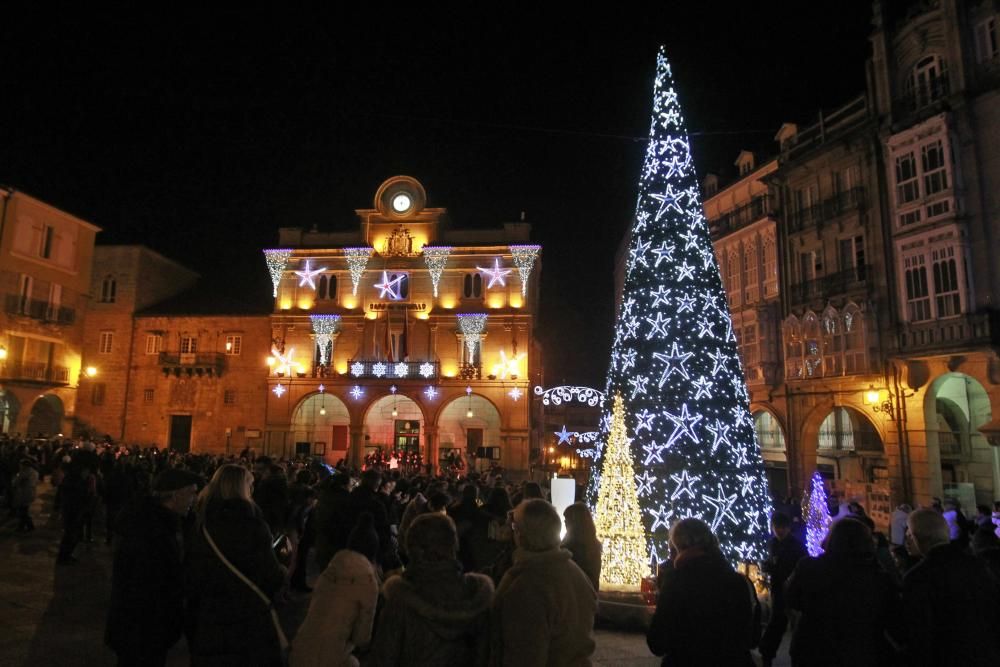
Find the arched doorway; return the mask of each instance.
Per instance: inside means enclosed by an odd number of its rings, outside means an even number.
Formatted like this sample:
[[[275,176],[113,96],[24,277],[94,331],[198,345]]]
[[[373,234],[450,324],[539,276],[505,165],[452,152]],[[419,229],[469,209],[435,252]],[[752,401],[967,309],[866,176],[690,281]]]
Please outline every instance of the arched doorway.
[[[789,486],[787,456],[784,432],[776,417],[767,410],[760,410],[753,413],[754,426],[763,459],[768,480],[768,487],[773,500],[779,501],[784,499],[790,492]]]
[[[294,411],[291,426],[296,455],[307,455],[322,456],[329,463],[334,464],[341,459],[346,459],[349,447],[349,431],[350,417],[347,407],[338,397],[324,393],[314,393],[304,398]]]
[[[19,404],[15,396],[11,393],[0,387],[0,433],[10,433],[15,427],[17,417],[19,410]]]
[[[817,468],[833,479],[851,483],[884,482],[889,476],[881,437],[877,429],[865,414],[855,408],[839,406],[833,408],[824,419],[819,428],[817,447]]]
[[[478,468],[487,468],[493,463],[501,464],[502,456],[500,437],[501,423],[500,413],[491,401],[479,395],[474,394],[454,399],[443,407],[438,418],[439,436],[439,459],[446,462],[449,456],[461,454]]]
[[[973,512],[975,504],[991,504],[998,489],[997,479],[1000,475],[997,452],[977,429],[992,420],[992,410],[988,394],[976,379],[962,373],[947,373],[932,382],[926,404],[928,458],[929,464],[936,465],[932,450],[937,450],[940,469],[942,495],[958,498],[967,514]]]
[[[26,431],[29,436],[41,435],[49,437],[62,433],[62,422],[64,414],[63,403],[59,397],[51,394],[41,396],[33,405],[30,413]]]
[[[391,451],[418,452],[426,457],[426,444],[423,440],[424,415],[416,402],[404,395],[398,393],[384,396],[372,403],[367,412],[364,424],[364,456],[374,453],[380,449],[385,452]]]

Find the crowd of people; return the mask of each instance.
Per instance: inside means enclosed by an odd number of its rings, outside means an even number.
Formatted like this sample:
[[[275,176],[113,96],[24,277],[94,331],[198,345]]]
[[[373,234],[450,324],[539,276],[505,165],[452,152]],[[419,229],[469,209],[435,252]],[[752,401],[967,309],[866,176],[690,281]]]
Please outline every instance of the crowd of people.
[[[34,529],[30,509],[40,477],[50,476],[64,528],[57,559],[59,567],[72,567],[78,542],[95,539],[94,518],[105,517],[103,535],[114,547],[112,587],[105,639],[124,665],[163,665],[170,648],[185,637],[193,664],[394,665],[587,665],[593,650],[602,550],[589,509],[581,502],[566,508],[563,522],[538,482],[513,483],[500,471],[437,476],[371,467],[361,472],[308,460],[280,461],[246,452],[238,456],[192,454],[85,441],[0,441],[0,491],[25,533]],[[772,538],[763,568],[769,582],[770,602],[762,608],[754,585],[725,559],[709,526],[695,517],[676,522],[670,532],[670,559],[659,566],[657,601],[647,635],[648,648],[668,665],[752,665],[754,649],[768,666],[790,627],[792,663],[798,665],[1000,665],[1000,540],[997,536],[1000,508],[977,507],[977,517],[967,520],[956,500],[936,501],[928,508],[898,507],[884,536],[857,502],[830,508],[834,521],[819,558],[806,554],[794,504],[779,508],[771,517]],[[309,611],[289,642],[277,613],[292,595],[309,595]]]

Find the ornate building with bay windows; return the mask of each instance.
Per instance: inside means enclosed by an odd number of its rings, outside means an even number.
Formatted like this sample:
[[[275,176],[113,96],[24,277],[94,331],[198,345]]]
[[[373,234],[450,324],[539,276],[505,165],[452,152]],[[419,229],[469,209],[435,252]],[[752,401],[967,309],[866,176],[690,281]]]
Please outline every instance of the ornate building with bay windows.
[[[354,228],[343,232],[281,228],[278,248],[264,250],[275,288],[265,425],[261,450],[275,454],[312,453],[361,464],[367,456],[403,451],[424,464],[443,465],[459,456],[479,467],[493,462],[515,471],[529,468],[531,414],[530,388],[539,375],[539,355],[533,332],[541,263],[539,246],[530,244],[530,225],[520,221],[491,229],[453,229],[444,208],[429,208],[423,186],[411,177],[399,176],[387,180],[376,191],[372,208],[358,210]]]

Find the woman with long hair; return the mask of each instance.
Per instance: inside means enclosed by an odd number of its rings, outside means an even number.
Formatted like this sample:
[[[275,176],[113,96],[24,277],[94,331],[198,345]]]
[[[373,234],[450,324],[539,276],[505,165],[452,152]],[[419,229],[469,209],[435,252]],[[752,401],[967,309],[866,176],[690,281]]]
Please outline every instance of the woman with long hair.
[[[577,502],[568,506],[564,511],[566,534],[561,547],[571,552],[573,561],[587,574],[595,589],[599,590],[602,552],[602,546],[597,538],[595,524],[590,510],[584,502]]]
[[[217,469],[210,482],[201,493],[196,506],[197,523],[187,555],[187,577],[191,604],[190,643],[192,665],[281,664],[284,638],[275,627],[269,603],[284,586],[286,571],[278,562],[273,551],[271,534],[264,516],[252,499],[253,476],[248,469],[235,464],[226,464]]]

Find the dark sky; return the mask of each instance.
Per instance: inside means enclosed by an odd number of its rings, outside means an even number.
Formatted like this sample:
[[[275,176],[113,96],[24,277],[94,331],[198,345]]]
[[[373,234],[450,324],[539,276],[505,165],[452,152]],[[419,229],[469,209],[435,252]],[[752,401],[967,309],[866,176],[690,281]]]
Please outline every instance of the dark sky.
[[[655,14],[608,3],[601,13],[548,13],[495,6],[496,14],[385,10],[365,15],[201,10],[195,14],[130,15],[6,14],[0,29],[0,180],[104,227],[102,243],[143,243],[196,269],[226,298],[267,307],[271,291],[260,249],[275,244],[279,225],[343,229],[355,224],[354,208],[368,207],[379,183],[403,172],[423,182],[431,205],[446,207],[457,227],[491,227],[527,214],[536,241],[544,245],[539,336],[545,349],[546,384],[570,381],[602,386],[611,341],[613,255],[632,213],[648,122],[656,47],[667,44],[699,171],[728,174],[741,147],[769,150],[782,121],[810,122],[819,108],[834,107],[863,91],[870,9],[864,0],[795,3],[667,3]]]

